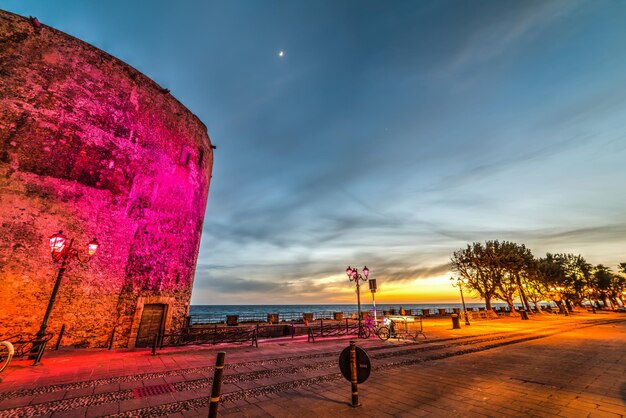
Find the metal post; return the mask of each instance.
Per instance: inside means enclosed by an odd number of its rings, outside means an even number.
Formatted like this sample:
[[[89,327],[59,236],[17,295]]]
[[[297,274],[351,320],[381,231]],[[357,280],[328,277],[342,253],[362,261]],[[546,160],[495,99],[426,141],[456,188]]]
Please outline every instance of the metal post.
[[[61,341],[65,331],[65,324],[63,324],[59,333],[59,335],[57,341],[55,345],[55,351],[58,351]]]
[[[320,318],[320,335],[323,339],[324,335],[323,322],[323,318]]]
[[[361,323],[361,312],[360,293],[359,277],[357,274],[356,283],[357,293],[358,313],[358,324],[357,335],[359,335],[360,337]]]
[[[115,336],[116,330],[116,326],[115,326],[112,331],[111,337],[110,338],[108,350],[110,351],[112,348]]]
[[[291,325],[291,337],[293,340],[295,333],[295,324],[293,319],[292,318]]]
[[[55,284],[40,328],[36,335],[36,340],[41,340],[45,337],[46,333],[47,324],[59,289],[63,274],[66,269],[65,261],[64,261],[59,269]],[[34,343],[29,355],[28,359],[35,359],[39,353],[40,347],[43,343],[39,342]],[[70,245],[71,248],[71,242]]]
[[[35,354],[33,366],[35,366],[39,364],[43,355],[47,341],[45,340],[41,343],[40,344],[37,353]]]
[[[153,343],[152,350],[152,356],[154,356],[156,355],[156,351],[159,339],[159,336],[158,332],[155,336]]]
[[[463,308],[465,319],[465,325],[470,325],[468,313],[466,307],[462,290],[462,285],[459,285],[460,292],[462,300]]]
[[[356,349],[356,341],[350,341],[350,358],[351,380],[351,387],[352,391],[351,404],[352,407],[356,407],[360,406],[358,392],[357,368]]]
[[[223,376],[225,357],[226,352],[218,352],[216,362],[213,381],[212,386],[211,396],[209,405],[209,409],[208,418],[217,418],[217,411],[221,396],[221,387]]]
[[[375,292],[372,292],[373,305],[373,309],[374,313],[375,324],[377,324],[377,311],[375,301]]]

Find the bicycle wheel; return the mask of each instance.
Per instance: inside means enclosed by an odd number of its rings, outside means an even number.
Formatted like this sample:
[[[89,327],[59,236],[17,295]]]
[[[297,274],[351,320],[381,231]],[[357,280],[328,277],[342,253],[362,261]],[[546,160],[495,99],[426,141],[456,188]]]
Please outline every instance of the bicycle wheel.
[[[384,327],[379,328],[377,335],[382,341],[385,341],[389,339],[390,335],[389,328],[386,326],[382,326]]]
[[[10,342],[6,341],[2,341],[0,344],[0,372],[2,372],[9,364],[14,354],[14,350],[13,346]]]
[[[363,339],[367,339],[369,338],[371,334],[369,328],[365,326],[361,326],[359,329],[359,333],[358,337]]]

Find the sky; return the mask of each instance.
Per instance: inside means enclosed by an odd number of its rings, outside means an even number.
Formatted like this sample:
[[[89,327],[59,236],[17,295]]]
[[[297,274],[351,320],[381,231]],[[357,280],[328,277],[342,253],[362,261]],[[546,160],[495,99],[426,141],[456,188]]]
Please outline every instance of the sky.
[[[104,2],[4,0],[0,8],[37,19],[96,46],[130,64],[167,89],[205,123],[217,150],[192,298],[192,304],[259,304],[348,303],[355,301],[354,288],[345,275],[346,266],[368,267],[378,283],[377,303],[457,302],[457,289],[450,287],[448,263],[452,252],[472,242],[496,239],[525,243],[536,256],[561,252],[581,254],[591,263],[616,267],[626,256],[626,2],[614,0],[584,1],[479,1],[240,1],[108,1]]]

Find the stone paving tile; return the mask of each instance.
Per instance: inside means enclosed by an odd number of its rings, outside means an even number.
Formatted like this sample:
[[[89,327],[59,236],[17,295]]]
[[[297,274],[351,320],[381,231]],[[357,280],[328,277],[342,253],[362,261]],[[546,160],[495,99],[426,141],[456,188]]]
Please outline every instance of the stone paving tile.
[[[81,408],[70,411],[62,411],[56,412],[52,414],[52,418],[82,418],[86,416],[87,412],[87,408],[85,407],[86,408]]]
[[[88,407],[85,416],[87,418],[96,417],[100,417],[114,414],[119,412],[120,406],[118,402],[113,402],[111,403],[102,404],[98,405],[95,405]]]
[[[56,392],[44,393],[35,395],[32,399],[30,403],[31,405],[48,402],[53,401],[61,400],[65,397],[66,391],[54,391]]]

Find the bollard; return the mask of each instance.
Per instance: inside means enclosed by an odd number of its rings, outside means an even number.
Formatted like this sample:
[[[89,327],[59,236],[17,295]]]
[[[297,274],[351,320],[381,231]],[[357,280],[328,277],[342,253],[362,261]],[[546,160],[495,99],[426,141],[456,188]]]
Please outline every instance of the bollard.
[[[521,319],[524,320],[529,320],[528,314],[526,310],[520,310]]]
[[[451,314],[452,322],[452,328],[455,329],[459,329],[461,328],[460,324],[460,320],[458,315],[457,314],[453,314],[452,316]]]
[[[216,362],[209,406],[209,418],[216,418],[217,414],[218,406],[220,401],[221,389],[225,358],[225,352],[218,352]]]
[[[55,345],[55,351],[58,351],[61,341],[65,331],[65,324],[63,324],[58,337],[57,341]]]
[[[112,348],[115,336],[116,330],[116,326],[115,326],[112,331],[112,332],[109,343],[108,350],[110,351]]]
[[[351,406],[356,407],[360,406],[358,393],[357,374],[356,344],[355,341],[350,341],[350,359],[351,379],[352,397]]]
[[[159,339],[159,335],[158,332],[155,336],[152,348],[152,356],[156,356],[156,351]]]

